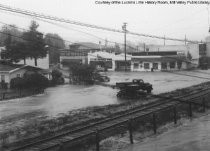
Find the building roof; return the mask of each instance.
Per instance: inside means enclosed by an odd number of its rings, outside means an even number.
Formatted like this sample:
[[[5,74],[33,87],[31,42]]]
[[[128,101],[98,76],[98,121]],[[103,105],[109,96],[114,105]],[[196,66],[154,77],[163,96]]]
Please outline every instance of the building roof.
[[[186,57],[178,56],[132,56],[132,61],[139,61],[152,62],[156,62],[154,61],[159,62],[170,62],[179,61],[186,62],[190,62]]]
[[[125,55],[124,54],[120,54],[116,55],[114,53],[110,53],[101,51],[97,51],[99,52],[88,53],[89,57],[92,58],[100,58],[98,57],[106,59],[119,60],[117,61],[121,60],[124,60],[125,59]],[[131,60],[131,55],[128,55],[127,53],[127,60]]]
[[[50,71],[37,67],[35,67],[27,65],[13,64],[0,63],[0,72],[6,72],[11,73],[18,70],[23,69],[25,69],[29,71],[39,71],[45,73]]]
[[[78,42],[80,43],[75,43],[70,45],[70,50],[100,50],[102,47],[98,44],[97,44],[90,42]]]
[[[177,51],[150,51],[146,52],[134,52],[130,54],[133,56],[160,56],[173,55],[177,55]]]
[[[23,65],[12,64],[8,64],[0,63],[0,72],[10,72],[16,69],[23,67]]]

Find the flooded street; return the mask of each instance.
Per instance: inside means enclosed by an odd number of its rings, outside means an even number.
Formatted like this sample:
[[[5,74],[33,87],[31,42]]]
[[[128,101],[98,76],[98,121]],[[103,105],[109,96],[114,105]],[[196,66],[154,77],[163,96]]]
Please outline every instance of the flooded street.
[[[95,106],[100,106],[119,103],[122,102],[115,96],[118,90],[107,87],[97,85],[89,86],[69,85],[65,85],[54,87],[46,89],[44,94],[40,95],[17,99],[5,101],[0,102],[0,131],[4,130],[5,127],[10,128],[8,127],[14,124],[17,125],[18,122],[24,123],[25,122],[30,122],[30,120],[35,119],[42,117],[50,117],[50,118],[58,116],[60,114],[65,114],[72,110],[86,107]],[[138,79],[142,79],[146,82],[152,83],[153,87],[153,93],[156,94],[167,92],[177,89],[186,87],[208,81],[208,79],[203,79],[169,73],[159,72],[109,72],[105,74],[110,77],[111,81],[110,80],[109,84],[114,84],[120,81],[130,81],[135,78]],[[209,77],[210,71],[190,72],[182,71],[183,74],[195,75],[207,78]]]
[[[210,126],[209,128],[210,122],[210,115],[208,115],[195,119],[192,120],[194,121],[188,121],[186,122],[181,126],[168,131],[160,135],[155,136],[151,138],[149,138],[140,143],[135,144],[130,146],[123,151],[209,151],[210,146],[209,141],[210,143]]]

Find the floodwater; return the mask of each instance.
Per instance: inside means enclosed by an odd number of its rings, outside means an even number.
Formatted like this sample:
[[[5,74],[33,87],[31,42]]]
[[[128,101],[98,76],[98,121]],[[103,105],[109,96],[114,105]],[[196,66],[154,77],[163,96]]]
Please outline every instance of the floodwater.
[[[93,106],[100,106],[104,105],[120,103],[122,101],[116,98],[116,94],[118,90],[107,87],[97,85],[89,86],[70,85],[66,84],[68,85],[64,85],[46,89],[45,94],[23,98],[4,101],[0,101],[0,132],[4,126],[7,125],[6,122],[12,122],[12,124],[17,124],[15,122],[26,121],[32,118],[47,117],[54,117],[58,115],[76,109]],[[156,94],[171,91],[176,89],[185,87],[201,83],[210,80],[210,79],[204,79],[162,72],[109,72],[105,73],[111,78],[110,84],[114,84],[120,81],[130,81],[135,78],[136,79],[142,79],[146,82],[152,83],[153,87],[153,93]],[[184,74],[200,76],[205,78],[209,78],[210,70],[206,71],[192,72],[183,71],[180,73]]]
[[[137,144],[131,145],[122,151],[209,151],[210,149],[210,120],[210,116],[208,113],[208,115],[195,119],[192,120],[194,121],[188,121],[184,123],[185,124],[181,126],[168,131],[160,135],[158,135],[154,137],[149,138],[142,142]]]

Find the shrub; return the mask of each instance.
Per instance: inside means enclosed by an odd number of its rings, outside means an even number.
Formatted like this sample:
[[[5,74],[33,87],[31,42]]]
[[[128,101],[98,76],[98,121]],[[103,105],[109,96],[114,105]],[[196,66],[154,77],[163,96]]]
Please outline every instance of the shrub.
[[[52,79],[51,83],[52,85],[63,84],[64,82],[64,77],[63,79],[62,74],[58,69],[57,71],[56,69],[52,71]]]
[[[47,87],[48,87],[49,82],[47,78],[44,76],[38,73],[35,73],[31,74],[25,74],[24,77],[26,83],[26,87],[30,88],[34,88],[45,89]]]
[[[93,81],[95,69],[95,67],[90,65],[80,64],[74,64],[70,66],[69,65],[70,71],[72,76],[76,83],[77,82],[81,82],[90,83],[90,85]]]
[[[11,87],[12,88],[16,88],[20,89],[25,88],[32,88],[45,89],[48,85],[49,82],[47,78],[44,76],[38,73],[35,73],[31,74],[25,74],[23,78],[20,77],[14,78],[10,81]]]
[[[13,88],[21,89],[25,87],[26,86],[26,82],[23,78],[19,77],[17,77],[12,79],[11,79],[10,83],[10,87]]]

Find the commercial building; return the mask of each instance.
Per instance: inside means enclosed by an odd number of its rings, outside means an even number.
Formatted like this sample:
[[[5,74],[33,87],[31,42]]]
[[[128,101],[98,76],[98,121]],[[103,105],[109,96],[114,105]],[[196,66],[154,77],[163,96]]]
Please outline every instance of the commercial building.
[[[65,63],[76,62],[83,64],[94,64],[98,68],[105,68],[110,71],[117,71],[124,70],[135,71],[151,71],[174,70],[180,70],[199,66],[199,61],[200,57],[208,55],[205,44],[195,44],[189,43],[186,45],[146,45],[144,51],[128,51],[126,64],[125,61],[125,55],[121,53],[114,53],[113,51],[109,52],[99,45],[93,44],[87,46],[86,43],[79,43],[71,45],[69,49],[61,50],[61,54],[60,61],[64,64],[60,67],[65,68]]]
[[[156,51],[152,52],[140,52],[132,53],[131,60],[131,71],[155,71],[172,70],[177,70],[186,69],[189,67],[190,61],[188,60],[183,52],[173,51]]]

